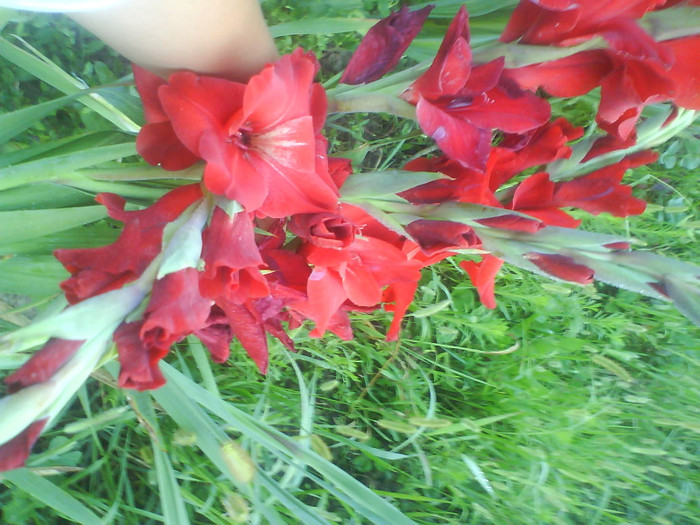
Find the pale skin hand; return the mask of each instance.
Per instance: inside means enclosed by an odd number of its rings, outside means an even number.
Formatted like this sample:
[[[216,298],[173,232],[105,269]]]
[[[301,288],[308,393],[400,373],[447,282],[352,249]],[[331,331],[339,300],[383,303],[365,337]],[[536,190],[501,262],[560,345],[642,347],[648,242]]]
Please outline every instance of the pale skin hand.
[[[73,13],[69,15],[106,43],[135,63],[165,77],[173,71],[186,69],[200,73],[217,75],[244,82],[261,70],[264,65],[277,59],[278,53],[263,17],[257,0],[129,0],[116,6],[89,12]]]

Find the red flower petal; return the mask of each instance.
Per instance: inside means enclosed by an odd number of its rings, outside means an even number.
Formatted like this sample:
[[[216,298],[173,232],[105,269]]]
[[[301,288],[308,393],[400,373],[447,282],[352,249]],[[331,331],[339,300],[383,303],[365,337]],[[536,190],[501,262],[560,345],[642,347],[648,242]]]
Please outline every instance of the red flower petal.
[[[480,128],[489,129],[498,129],[510,133],[521,133],[535,129],[543,125],[549,120],[551,109],[547,101],[531,93],[521,90],[514,82],[504,82],[489,91],[478,96],[465,98],[457,97],[441,107],[453,116],[461,118]]]
[[[209,315],[212,301],[200,295],[199,286],[199,272],[194,268],[186,268],[179,271],[168,274],[154,283],[149,303],[144,313],[144,320],[141,330],[141,338],[147,346],[162,348],[166,350],[174,343],[204,326]]]
[[[544,172],[540,172],[530,176],[523,180],[516,188],[512,201],[512,209],[517,210],[521,210],[545,207],[549,205],[552,201],[554,190],[554,184],[550,179],[548,174]]]
[[[394,341],[398,339],[402,321],[409,307],[413,300],[418,284],[417,280],[416,282],[403,282],[395,283],[387,287],[382,298],[383,303],[388,303],[392,302],[395,304],[385,304],[385,310],[395,312],[391,324],[387,332],[386,341]]]
[[[663,46],[674,54],[673,64],[668,72],[668,76],[675,81],[676,89],[673,99],[676,104],[682,107],[695,110],[700,110],[700,34],[695,36],[687,37],[663,42]]]
[[[340,276],[334,271],[327,268],[318,267],[314,269],[309,277],[307,287],[308,299],[306,315],[315,321],[316,327],[310,334],[314,337],[321,337],[327,329],[332,317],[338,309],[347,299],[347,294],[345,290]]]
[[[230,352],[230,345],[233,338],[233,334],[227,317],[222,309],[215,305],[212,308],[204,327],[194,332],[194,334],[206,347],[210,352],[212,360],[218,363],[223,363],[228,359]]]
[[[469,261],[463,261],[458,264],[469,276],[479,295],[480,301],[488,308],[493,310],[496,306],[496,302],[494,293],[495,281],[495,277],[503,264],[504,260],[488,254],[483,256],[481,262]]]
[[[319,213],[315,214],[300,214],[293,216],[289,222],[289,230],[296,235],[319,247],[341,249],[346,247],[353,243],[358,230],[357,226],[344,217],[333,213]]]
[[[176,218],[189,206],[202,197],[200,186],[196,184],[181,187],[169,192],[150,207],[142,210],[124,211],[125,200],[113,194],[99,194],[96,200],[106,206],[111,217],[124,223],[123,231],[115,243],[101,248],[75,249],[59,249],[54,252],[55,256],[73,276],[60,284],[68,300],[72,304],[90,297],[115,289],[138,278],[161,249],[162,234],[165,226]]]
[[[398,11],[381,20],[368,31],[351,58],[339,82],[352,85],[360,84],[377,80],[397,65],[404,52],[421,29],[430,12],[434,6],[427,6],[419,10],[411,11],[405,6]]]
[[[245,85],[237,82],[211,77],[199,76],[191,72],[182,72],[171,75],[168,84],[159,88],[159,97],[165,112],[168,116],[179,139],[189,150],[200,156],[199,143],[204,132],[211,130],[223,132],[228,121],[234,113],[242,107]]]
[[[264,264],[255,241],[254,226],[248,214],[244,212],[237,213],[233,218],[218,206],[213,213],[210,225],[203,233],[203,247],[201,256],[205,264],[205,269],[200,280],[200,290],[203,296],[215,300],[222,296],[234,302],[242,303],[253,297],[263,297],[269,294],[267,283],[258,268]]]
[[[480,224],[493,228],[534,233],[545,227],[544,223],[533,218],[522,217],[518,215],[506,213],[502,215],[494,217],[475,220]]]
[[[32,355],[30,359],[26,362],[17,370],[3,380],[8,384],[8,393],[13,393],[23,388],[39,383],[43,383],[52,377],[82,345],[85,341],[79,341],[60,339],[50,339],[42,349]]]
[[[632,188],[619,184],[629,164],[624,162],[619,164],[606,167],[570,181],[557,183],[552,202],[556,206],[572,206],[580,208],[595,215],[606,212],[618,217],[624,217],[643,213],[646,207],[646,202],[631,196]]]
[[[143,103],[144,115],[148,123],[153,123],[166,122],[170,119],[164,111],[158,97],[158,91],[159,87],[166,84],[166,80],[159,76],[137,65],[132,63],[135,86]]]
[[[0,446],[0,472],[7,471],[22,467],[25,463],[30,453],[31,449],[41,433],[48,420],[49,419],[42,419],[34,422],[16,436]]]
[[[468,14],[466,9],[463,5],[455,15],[448,29],[434,60],[429,69],[414,82],[402,97],[412,103],[417,103],[420,94],[426,98],[435,98],[444,95],[452,95],[464,87],[471,73],[472,54],[469,43],[470,39],[468,21]]]
[[[574,282],[582,284],[588,284],[592,282],[594,277],[594,270],[584,265],[576,263],[574,259],[570,257],[557,254],[547,254],[533,252],[525,254],[524,257],[533,263],[541,270],[550,275],[566,281]]]
[[[165,380],[158,366],[158,362],[167,354],[168,348],[147,347],[141,339],[140,334],[143,320],[129,323],[122,323],[115,332],[113,338],[118,350],[118,357],[120,364],[118,383],[121,388],[128,388],[140,390],[155,389],[165,384]]]
[[[310,115],[311,111],[311,95],[319,96],[320,92],[312,92],[313,79],[317,70],[317,62],[312,53],[305,53],[299,48],[293,53],[282,57],[276,62],[265,67],[261,73],[252,77],[246,87],[243,102],[243,114],[246,125],[250,126],[255,132],[264,132],[285,122]]]
[[[504,75],[517,82],[520,87],[533,91],[541,87],[549,94],[558,97],[568,98],[583,95],[598,86],[602,80],[612,69],[612,62],[608,54],[602,50],[592,50],[576,53],[564,58],[524,67],[504,70]]]
[[[139,154],[151,165],[159,166],[168,171],[176,171],[185,169],[195,164],[201,159],[184,146],[176,135],[170,122],[160,122],[143,125],[137,137],[136,148]]]
[[[419,244],[426,253],[433,254],[439,252],[472,247],[480,243],[481,241],[470,227],[456,222],[421,219],[412,222],[406,226],[406,230]]]
[[[233,333],[250,357],[256,364],[259,370],[262,374],[266,374],[268,368],[269,360],[267,336],[260,320],[256,318],[246,306],[230,303],[220,304],[225,313]]]
[[[484,129],[473,125],[465,120],[458,118],[436,105],[421,97],[417,105],[417,118],[421,127],[426,134],[435,140],[438,145],[448,157],[459,162],[463,166],[483,171],[486,165],[486,161],[491,145],[491,129]]]

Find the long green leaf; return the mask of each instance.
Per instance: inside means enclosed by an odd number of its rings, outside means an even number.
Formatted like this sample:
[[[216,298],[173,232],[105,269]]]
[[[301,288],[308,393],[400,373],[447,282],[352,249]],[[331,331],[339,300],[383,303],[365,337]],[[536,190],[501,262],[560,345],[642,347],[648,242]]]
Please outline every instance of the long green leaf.
[[[366,200],[370,199],[389,200],[406,203],[404,199],[396,196],[396,194],[433,181],[448,178],[444,175],[436,172],[418,172],[402,170],[388,170],[383,171],[356,173],[350,175],[343,185],[342,192],[342,199],[347,201]]]
[[[99,219],[107,216],[106,208],[102,206],[87,206],[83,207],[35,210],[20,210],[0,212],[0,253],[7,253],[6,245],[13,242],[31,239],[70,229]]]
[[[13,151],[5,151],[0,157],[0,168],[18,164],[32,160],[36,160],[50,156],[60,155],[77,152],[97,147],[122,143],[126,142],[124,133],[119,131],[97,131],[81,135],[73,136],[30,145]]]
[[[12,483],[19,489],[27,493],[37,500],[65,515],[70,521],[81,524],[101,524],[99,517],[77,500],[62,489],[53,483],[27,469],[18,469],[1,474],[3,479]]]
[[[73,171],[83,168],[94,166],[113,160],[124,158],[136,154],[135,143],[126,143],[93,148],[78,152],[46,158],[0,169],[0,190],[11,188],[33,183],[57,180],[62,177],[69,178]]]
[[[167,452],[163,449],[162,440],[152,400],[147,394],[140,392],[130,394],[136,403],[140,415],[156,434],[158,441],[152,436],[152,447],[156,469],[156,478],[158,482],[161,507],[165,525],[189,525],[190,522],[174,471]]]
[[[0,293],[5,293],[35,297],[43,297],[56,294],[60,291],[59,282],[68,277],[68,273],[56,259],[51,256],[39,256],[35,255],[30,258],[26,257],[20,257],[0,258]]]
[[[376,524],[397,525],[415,525],[412,521],[395,507],[341,469],[310,450],[304,448],[299,444],[274,428],[263,424],[239,409],[226,403],[187,378],[166,363],[162,363],[161,367],[168,381],[168,386],[172,385],[176,391],[183,393],[186,398],[190,399],[211,411],[236,430],[253,439],[269,450],[289,460],[301,460],[318,472],[345,496],[346,503]]]
[[[0,37],[0,55],[6,59],[59,90],[68,95],[79,93],[89,86],[67,73],[47,58],[36,51],[32,53],[28,52]],[[79,99],[83,103],[124,131],[137,132],[141,127],[108,102],[100,95],[93,93]]]
[[[49,101],[41,103],[0,115],[0,144],[3,144],[44,117],[54,112],[77,98],[80,94],[75,94],[62,97]]]

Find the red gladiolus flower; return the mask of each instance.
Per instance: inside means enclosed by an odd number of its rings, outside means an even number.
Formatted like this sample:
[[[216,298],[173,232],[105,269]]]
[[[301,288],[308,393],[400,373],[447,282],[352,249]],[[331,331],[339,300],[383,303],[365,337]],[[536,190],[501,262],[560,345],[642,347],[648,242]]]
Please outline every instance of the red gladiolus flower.
[[[494,147],[491,152],[487,169],[489,176],[489,188],[495,192],[503,184],[516,175],[532,167],[547,164],[557,159],[568,158],[571,154],[571,148],[566,144],[581,137],[584,132],[583,128],[572,126],[565,118],[558,118],[531,132],[518,135],[505,135],[499,147]]]
[[[158,368],[158,363],[168,352],[172,344],[205,327],[211,310],[211,300],[201,297],[199,290],[199,274],[195,268],[187,268],[177,272],[169,274],[154,283],[150,301],[143,315],[143,320],[123,324],[115,331],[114,340],[117,346],[121,368],[119,378],[119,385],[124,388],[134,388],[140,390],[157,388],[165,382]]]
[[[521,43],[536,44],[572,45],[599,35],[607,40],[609,49],[586,51],[554,61],[508,71],[505,75],[517,81],[521,87],[533,90],[541,87],[551,95],[566,97],[581,95],[600,85],[602,89],[597,121],[600,127],[612,134],[621,142],[634,140],[634,127],[645,105],[670,100],[682,107],[700,109],[700,56],[697,51],[700,41],[696,35],[666,42],[657,42],[634,21],[645,13],[664,4],[663,0],[612,1],[580,2],[543,3],[524,0],[516,9],[501,39],[507,42],[519,38]]]
[[[538,173],[527,178],[516,189],[511,205],[512,209],[534,216],[551,225],[574,228],[580,223],[558,208],[565,207],[576,207],[595,215],[605,212],[617,217],[624,217],[641,214],[645,210],[646,202],[631,195],[632,187],[619,184],[630,165],[631,160],[627,159],[615,165],[608,166],[572,180],[555,183],[551,182],[547,173]]]
[[[164,112],[158,96],[158,89],[167,83],[164,79],[132,63],[136,88],[142,100],[146,123],[141,129],[137,137],[136,146],[138,152],[149,164],[161,166],[165,170],[174,171],[181,170],[191,166],[201,159],[185,147],[177,137],[170,122],[168,115]]]
[[[317,327],[311,332],[311,336],[320,337],[328,327],[332,317],[345,302],[349,301],[351,307],[375,307],[382,302],[384,288],[399,283],[417,283],[420,277],[419,269],[423,266],[419,261],[409,259],[403,251],[385,240],[363,235],[357,238],[354,243],[341,250],[308,245],[303,248],[302,252],[313,269],[307,281],[307,292],[308,300],[301,306],[303,313],[315,321]]]
[[[147,346],[141,338],[141,331],[143,324],[143,320],[129,323],[123,323],[116,329],[113,338],[118,350],[118,357],[120,368],[118,383],[121,388],[128,388],[140,390],[155,389],[165,384],[165,380],[158,366],[159,361],[168,354],[168,348]]]
[[[631,30],[627,23],[641,17],[647,12],[665,3],[667,0],[590,0],[583,2],[576,0],[521,0],[511,16],[510,20],[501,37],[502,42],[510,42],[518,39],[523,44],[555,44],[565,46],[578,44],[589,39],[601,33],[616,44],[616,37]],[[620,44],[629,46],[631,38],[624,44],[620,38]]]
[[[446,155],[466,167],[484,171],[491,146],[492,132],[496,128],[509,133],[522,133],[535,129],[547,122],[550,115],[550,107],[546,101],[521,89],[513,82],[501,77],[504,62],[503,58],[472,68],[469,42],[468,19],[466,9],[462,6],[454,18],[432,65],[401,97],[416,105],[416,113],[419,124],[425,133],[436,141]]]
[[[313,56],[298,50],[265,68],[246,85],[226,80],[198,76],[192,73],[174,73],[167,84],[158,89],[159,99],[178,137],[187,148],[207,161],[203,181],[209,190],[241,203],[247,211],[278,218],[297,213],[308,213],[333,210],[337,205],[337,190],[329,176],[324,162],[318,162],[318,158],[325,158],[325,142],[316,136],[325,118],[326,104],[325,91],[312,81],[318,67]]]
[[[339,83],[352,84],[360,84],[377,80],[397,65],[403,54],[420,30],[434,6],[427,6],[419,10],[411,11],[405,6],[398,11],[381,20],[368,31],[351,58],[341,78]]]
[[[254,226],[249,214],[242,212],[237,213],[232,218],[222,209],[216,206],[209,227],[203,231],[203,247],[201,257],[205,264],[205,268],[200,280],[200,290],[203,296],[218,302],[223,299],[241,304],[251,298],[268,296],[269,292],[267,282],[259,269],[264,264],[255,240]]]
[[[662,42],[662,47],[673,55],[673,62],[667,74],[675,83],[675,91],[672,99],[678,106],[695,110],[700,110],[700,35],[686,37]]]
[[[106,206],[111,217],[124,223],[123,230],[115,243],[99,248],[77,249],[59,249],[54,252],[55,256],[73,276],[60,284],[69,302],[73,304],[92,296],[116,289],[138,278],[161,250],[162,234],[166,225],[175,219],[188,207],[202,197],[200,185],[187,185],[169,192],[151,206],[143,210],[125,211],[125,200],[113,194],[99,194],[96,200]]]
[[[404,169],[411,171],[417,171],[438,172],[446,175],[450,178],[436,180],[400,193],[401,197],[415,204],[433,204],[448,201],[456,201],[480,204],[497,207],[501,207],[501,204],[489,188],[489,179],[488,174],[471,168],[467,168],[445,156],[427,159],[420,158],[405,164]]]
[[[320,213],[316,214],[302,214],[293,216],[290,220],[289,225],[290,231],[301,238],[319,247],[341,249],[346,247],[353,243],[358,230],[357,226],[344,217],[340,215],[329,213]]]
[[[468,20],[468,14],[465,6],[461,6],[449,26],[442,43],[430,68],[413,83],[402,97],[410,103],[417,104],[420,95],[432,99],[447,95],[452,95],[457,93],[465,87],[472,73],[472,58]],[[475,91],[484,91],[494,86],[497,82],[500,71],[497,66],[495,71],[491,68],[483,68],[496,75],[482,75],[486,82],[476,87]]]
[[[42,419],[32,423],[32,424],[12,439],[0,445],[0,472],[12,470],[24,466],[26,460],[34,444],[40,435],[48,419]]]
[[[480,300],[487,308],[492,309],[496,308],[496,303],[494,291],[495,285],[495,277],[503,264],[503,260],[492,255],[483,255],[481,262],[469,261],[463,261],[459,263],[460,267],[468,274],[478,293]]]

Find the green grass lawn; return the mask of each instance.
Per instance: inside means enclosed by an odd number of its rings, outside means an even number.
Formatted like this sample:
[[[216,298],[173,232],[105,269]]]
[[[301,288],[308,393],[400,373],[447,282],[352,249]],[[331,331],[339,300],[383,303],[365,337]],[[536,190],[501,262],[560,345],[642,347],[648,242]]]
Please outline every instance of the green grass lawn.
[[[0,477],[0,522],[10,525],[78,522],[127,524],[188,523],[397,523],[387,511],[390,505],[418,524],[700,524],[700,330],[668,304],[601,284],[584,287],[551,281],[506,265],[496,280],[497,309],[483,308],[472,285],[453,260],[426,269],[399,343],[383,341],[390,316],[381,312],[353,315],[354,340],[311,339],[303,327],[293,334],[299,351],[294,355],[272,342],[269,375],[262,377],[240,347],[226,364],[212,364],[198,340],[183,341],[166,359],[167,387],[149,394],[116,389],[114,362],[94,375],[56,425],[40,439],[28,467]],[[633,235],[650,250],[690,262],[700,261],[696,127],[662,147],[661,162],[628,173],[626,180],[651,204],[643,216],[618,219],[607,216],[585,217],[584,230]],[[34,15],[11,19],[1,34],[6,40],[16,33],[89,86],[114,82],[129,72],[126,63],[67,20]],[[412,127],[393,117],[357,117],[331,120],[330,139],[335,148],[350,147],[358,137],[370,144],[370,153],[362,155],[367,169],[397,164],[429,145]],[[0,149],[0,160],[31,144],[90,132],[105,133],[109,125],[75,102],[51,115]],[[318,18],[344,18],[348,4],[354,17],[375,17],[388,13],[389,2],[264,3],[272,24],[297,21],[310,28]],[[29,272],[24,283],[0,281],[3,303],[16,303],[25,285],[35,302],[56,288],[60,274],[48,256],[58,241],[52,236],[38,237],[22,249],[26,261],[48,265],[48,277]],[[59,93],[4,60],[0,68],[0,105],[5,112],[53,98]],[[336,72],[360,37],[355,33],[284,36],[279,41],[283,52],[302,44],[320,54],[326,79]],[[560,107],[578,125],[593,121],[585,101]],[[106,244],[115,232],[103,223],[91,227],[93,244]],[[371,489],[389,504],[384,508],[340,474],[341,470]],[[0,314],[0,330],[11,330],[18,318]],[[86,189],[67,200],[87,204],[93,192]],[[0,360],[7,371],[19,363]]]

